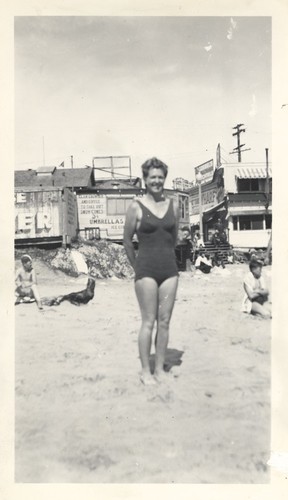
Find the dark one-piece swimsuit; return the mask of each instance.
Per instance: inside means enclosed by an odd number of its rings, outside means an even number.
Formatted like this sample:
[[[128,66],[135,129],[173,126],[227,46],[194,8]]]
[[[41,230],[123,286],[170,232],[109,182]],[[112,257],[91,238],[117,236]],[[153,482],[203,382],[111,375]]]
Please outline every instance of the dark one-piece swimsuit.
[[[139,245],[139,249],[135,265],[135,281],[145,277],[153,278],[159,286],[167,279],[174,276],[178,276],[178,272],[174,247],[174,241],[176,226],[176,219],[173,207],[173,202],[171,199],[166,213],[162,219],[153,214],[147,207],[137,200],[142,210],[142,218],[137,234]]]

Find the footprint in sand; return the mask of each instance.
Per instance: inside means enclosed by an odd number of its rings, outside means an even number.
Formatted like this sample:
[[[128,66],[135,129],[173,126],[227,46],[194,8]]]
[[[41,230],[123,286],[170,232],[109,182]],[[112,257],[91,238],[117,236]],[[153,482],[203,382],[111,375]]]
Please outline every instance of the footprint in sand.
[[[166,403],[174,401],[174,396],[172,392],[171,391],[167,391],[169,392],[163,394],[159,394],[159,393],[148,399],[148,402],[155,402],[160,401],[166,404]]]
[[[120,388],[116,387],[113,392],[115,395],[120,396],[121,396],[127,392],[127,389],[123,388]]]
[[[213,397],[213,393],[209,392],[205,392],[205,396],[209,398],[212,398]]]

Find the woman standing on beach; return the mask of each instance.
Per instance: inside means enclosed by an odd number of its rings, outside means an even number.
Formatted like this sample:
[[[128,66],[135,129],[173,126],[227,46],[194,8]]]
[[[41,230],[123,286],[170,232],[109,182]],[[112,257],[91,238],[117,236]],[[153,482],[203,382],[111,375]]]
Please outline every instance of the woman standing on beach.
[[[178,273],[175,254],[175,248],[178,230],[178,207],[176,202],[164,197],[164,185],[168,170],[167,166],[155,157],[146,161],[142,166],[143,177],[146,188],[146,193],[141,200],[133,200],[127,211],[124,232],[124,246],[129,260],[135,271],[135,290],[141,312],[142,322],[138,342],[142,370],[140,378],[143,383],[147,385],[155,384],[163,378],[165,355],[169,337],[169,325],[175,300],[178,282]],[[150,371],[149,358],[151,348],[153,327],[157,321],[155,368],[153,377]],[[136,256],[132,240],[135,232],[138,238],[139,246],[138,256]]]

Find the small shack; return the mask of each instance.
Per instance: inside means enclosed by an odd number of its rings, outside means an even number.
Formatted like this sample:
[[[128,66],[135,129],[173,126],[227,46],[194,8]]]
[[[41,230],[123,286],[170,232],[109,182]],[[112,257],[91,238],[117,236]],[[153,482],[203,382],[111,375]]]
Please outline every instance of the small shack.
[[[71,241],[77,234],[78,223],[77,204],[76,196],[69,188],[33,186],[35,187],[15,187],[15,246],[22,246],[40,244],[51,244],[60,243],[64,246],[69,245]]]

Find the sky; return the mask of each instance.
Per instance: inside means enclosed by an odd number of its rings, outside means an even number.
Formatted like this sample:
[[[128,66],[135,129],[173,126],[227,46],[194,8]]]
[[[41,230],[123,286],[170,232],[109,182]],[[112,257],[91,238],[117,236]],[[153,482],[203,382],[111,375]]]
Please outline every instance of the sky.
[[[132,175],[140,175],[141,164],[148,158],[156,155],[169,166],[168,181],[180,176],[191,181],[195,178],[194,167],[216,157],[217,143],[221,144],[222,162],[237,162],[237,154],[229,154],[237,145],[234,126],[244,123],[245,133],[241,133],[241,143],[251,150],[242,153],[242,162],[265,162],[265,148],[271,148],[271,18],[267,17],[78,17],[22,16],[15,19],[15,169],[19,170],[48,165],[59,166],[63,160],[66,168],[71,166],[70,159],[72,154],[74,167],[92,165],[92,156],[131,155]]]

